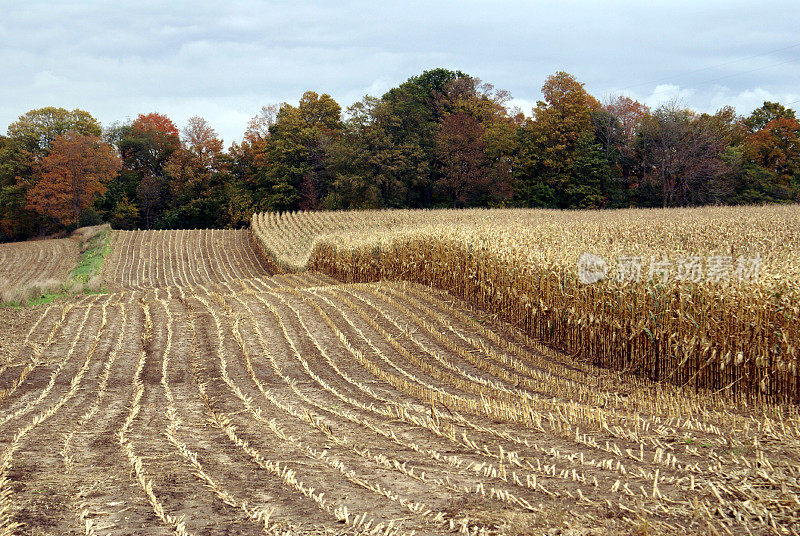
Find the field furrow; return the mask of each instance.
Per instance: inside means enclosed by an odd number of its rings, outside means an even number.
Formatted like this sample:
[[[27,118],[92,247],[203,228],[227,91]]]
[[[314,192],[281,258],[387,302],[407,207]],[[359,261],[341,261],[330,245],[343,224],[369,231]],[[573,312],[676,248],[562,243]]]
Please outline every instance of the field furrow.
[[[800,420],[791,407],[726,405],[724,392],[709,397],[690,389],[651,382],[573,359],[443,291],[403,282],[345,284],[318,272],[274,273],[249,231],[115,231],[102,277],[109,294],[69,297],[32,309],[0,310],[7,323],[0,344],[0,535],[68,534],[101,535],[400,535],[645,534],[798,534],[800,513]],[[328,215],[310,216],[305,239],[333,224]],[[293,218],[272,215],[274,225],[291,230]],[[302,255],[284,243],[287,254]]]

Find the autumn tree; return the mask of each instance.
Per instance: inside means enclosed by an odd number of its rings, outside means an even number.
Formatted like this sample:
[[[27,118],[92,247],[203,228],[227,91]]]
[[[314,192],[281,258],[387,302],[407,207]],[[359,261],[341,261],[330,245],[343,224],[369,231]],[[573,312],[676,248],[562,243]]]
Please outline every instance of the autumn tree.
[[[56,137],[63,135],[70,131],[76,132],[84,135],[97,137],[101,135],[101,127],[99,122],[88,112],[78,109],[70,110],[54,107],[46,107],[29,111],[8,127],[8,133],[9,137],[25,141],[31,150],[38,155],[44,156],[51,146]]]
[[[771,120],[760,129],[747,137],[745,144],[745,156],[750,162],[759,166],[774,174],[778,183],[782,188],[789,189],[792,180],[800,176],[800,124],[793,118],[782,116]]]
[[[249,121],[241,143],[234,142],[229,149],[229,169],[237,184],[237,198],[248,206],[252,205],[253,201],[252,197],[260,174],[266,169],[266,158],[265,149],[270,127],[277,122],[278,105],[268,105],[261,108],[260,112]],[[241,207],[231,207],[228,213],[237,214]]]
[[[244,134],[244,139],[251,142],[256,141],[262,141],[269,136],[269,128],[277,122],[280,106],[276,104],[262,106],[258,114],[251,118],[248,122],[246,130]]]
[[[264,166],[259,173],[255,203],[262,209],[282,210],[319,208],[320,199],[326,195],[331,186],[331,174],[328,165],[328,147],[341,131],[341,108],[330,95],[307,91],[296,107],[288,104],[281,106],[274,124],[269,127],[269,135],[264,146]]]
[[[621,164],[633,158],[635,136],[639,131],[644,120],[650,112],[647,106],[629,97],[623,96],[617,96],[606,100],[601,107],[592,110],[591,117],[598,142],[602,145],[604,154],[609,161]]]
[[[399,86],[388,91],[380,98],[368,96],[348,108],[341,136],[329,148],[334,179],[331,191],[323,202],[329,208],[370,207],[411,207],[453,204],[452,187],[458,179],[451,180],[445,175],[454,169],[452,160],[447,164],[444,150],[455,138],[447,136],[446,132],[454,133],[454,124],[477,123],[482,133],[480,140],[473,140],[483,147],[479,160],[486,176],[498,181],[491,200],[504,197],[508,190],[511,169],[509,156],[516,146],[516,128],[505,107],[509,94],[462,72],[443,69],[435,69],[411,78]],[[469,196],[469,204],[490,202],[487,196]],[[462,121],[451,120],[449,125],[443,129],[444,120],[459,113]]]
[[[473,201],[489,194],[492,176],[488,163],[486,152],[485,130],[477,119],[464,112],[458,112],[444,118],[436,135],[436,152],[442,172],[435,185],[454,207],[472,205]]]
[[[591,110],[598,107],[597,102],[572,75],[562,71],[549,76],[541,89],[545,100],[538,102],[534,112],[538,133],[545,143],[545,166],[554,170],[568,168],[575,155],[572,150],[583,132],[591,130]]]
[[[99,122],[87,112],[77,109],[70,111],[63,108],[46,107],[28,111],[8,127],[8,137],[4,138],[0,144],[0,232],[8,238],[21,239],[49,229],[50,221],[29,208],[27,198],[29,190],[40,178],[39,165],[50,150],[53,140],[69,131],[74,131],[85,135],[98,136],[101,131]]]
[[[712,192],[710,188],[722,175],[725,170],[721,155],[725,148],[724,141],[708,121],[703,121],[692,111],[678,107],[674,102],[660,107],[644,122],[637,144],[646,172],[644,179],[655,188],[661,206],[685,206],[702,204],[708,201]]]
[[[643,121],[649,114],[649,109],[644,105],[626,96],[619,96],[606,99],[602,106],[591,111],[591,118],[594,129],[596,142],[601,146],[603,155],[609,167],[608,181],[601,183],[601,193],[608,201],[609,207],[622,207],[630,205],[632,192],[638,186],[641,173],[640,160],[636,158],[635,140]]]
[[[258,114],[249,120],[245,133],[241,142],[232,144],[228,152],[228,168],[231,175],[231,182],[226,186],[227,190],[225,212],[226,224],[237,227],[246,224],[252,214],[256,210],[254,206],[254,196],[259,180],[265,173],[267,167],[266,156],[266,145],[270,127],[276,122],[279,109],[278,105],[263,106]]]
[[[223,154],[224,150],[223,140],[219,138],[217,133],[204,118],[196,116],[190,118],[183,130],[183,139],[185,147],[195,156],[201,169],[205,172],[219,171],[222,166],[221,158]]]
[[[518,203],[527,206],[554,206],[565,208],[576,206],[593,207],[604,206],[603,185],[609,173],[607,162],[599,160],[602,156],[601,149],[597,143],[591,118],[592,112],[600,108],[599,104],[572,75],[565,72],[558,72],[548,77],[542,88],[545,101],[539,101],[533,111],[534,118],[526,122],[520,130],[520,146],[516,168],[515,195]]]
[[[121,167],[121,161],[114,148],[97,137],[70,131],[53,139],[51,150],[41,163],[41,178],[28,192],[27,198],[29,207],[39,213],[55,219],[64,225],[77,225],[81,215],[94,201],[97,196],[104,193],[106,185]]]
[[[435,139],[436,171],[434,175],[434,186],[437,194],[443,194],[450,205],[482,205],[501,202],[511,196],[509,155],[516,148],[516,126],[509,117],[505,106],[510,94],[472,77],[462,76],[449,81],[436,95],[435,106],[440,117]]]
[[[128,196],[124,194],[115,205],[113,211],[110,216],[109,222],[114,229],[124,229],[131,230],[136,229],[139,218],[139,210],[135,203],[128,198]]]
[[[116,145],[123,161],[123,168],[109,186],[107,194],[99,203],[100,213],[110,219],[124,195],[141,209],[143,224],[148,227],[154,223],[171,200],[169,183],[165,167],[170,158],[181,146],[178,128],[167,116],[156,113],[141,114],[132,122],[120,125],[112,125],[106,132],[106,139]],[[146,199],[141,197],[142,192],[146,194]]]
[[[796,120],[795,114],[794,110],[790,109],[779,103],[775,102],[765,101],[762,106],[754,110],[743,122],[746,127],[752,132],[756,132],[763,129],[773,120],[782,118],[787,119]]]
[[[163,167],[165,174],[169,177],[172,190],[177,198],[187,195],[198,195],[197,190],[203,190],[207,185],[207,180],[210,175],[221,170],[225,165],[223,143],[215,131],[204,118],[197,117],[191,117],[183,131],[184,136],[180,146],[174,150]]]
[[[120,140],[120,150],[126,167],[137,171],[142,174],[150,174],[157,177],[162,176],[163,167],[169,158],[180,146],[180,141],[178,128],[167,116],[156,113],[139,115],[124,132]]]
[[[180,148],[174,151],[164,166],[164,172],[169,184],[169,193],[165,209],[160,216],[158,226],[170,228],[215,227],[228,223],[224,206],[228,201],[227,196],[229,189],[225,186],[235,179],[228,172],[230,157],[223,151],[223,143],[215,131],[205,119],[198,117],[191,117],[182,132],[183,136]]]

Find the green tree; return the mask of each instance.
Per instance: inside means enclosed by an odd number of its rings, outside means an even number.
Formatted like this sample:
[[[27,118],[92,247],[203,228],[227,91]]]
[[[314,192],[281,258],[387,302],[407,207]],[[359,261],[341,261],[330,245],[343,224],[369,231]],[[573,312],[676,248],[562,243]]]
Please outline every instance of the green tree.
[[[173,154],[181,148],[178,128],[167,116],[156,113],[141,114],[131,123],[111,126],[105,133],[106,140],[116,146],[122,158],[123,168],[109,185],[105,196],[98,201],[97,208],[103,217],[111,218],[118,203],[124,195],[141,210],[141,225],[149,229],[173,201],[172,192],[165,167]]]
[[[224,207],[223,226],[231,228],[240,228],[248,225],[254,212],[253,201],[252,197],[248,189],[242,184],[234,179],[232,179],[225,184],[225,196],[226,202]]]
[[[42,218],[27,208],[26,193],[35,180],[34,159],[26,143],[21,140],[0,135],[0,241],[24,239],[38,232]]]
[[[8,127],[8,136],[25,142],[31,151],[38,156],[44,156],[51,146],[56,137],[72,131],[85,135],[99,137],[102,132],[100,123],[88,112],[78,109],[70,110],[54,107],[46,107],[29,111]]]
[[[404,192],[406,198],[400,201],[392,200],[386,204],[406,206],[431,206],[433,199],[433,186],[439,172],[436,165],[435,138],[439,123],[445,110],[442,105],[442,95],[446,93],[448,85],[460,78],[467,78],[466,73],[438,68],[410,78],[398,87],[391,89],[382,96],[380,104],[374,111],[379,125],[387,137],[389,144],[397,153],[387,155],[395,165],[395,175],[402,183],[402,187],[394,190]]]
[[[257,179],[255,201],[260,210],[287,210],[319,208],[321,200],[331,189],[331,173],[328,163],[328,148],[341,131],[341,109],[337,102],[327,94],[319,95],[311,90],[303,95],[297,107],[286,104],[281,106],[274,124],[269,127],[269,135],[264,142],[264,160]]]
[[[129,199],[127,195],[123,194],[121,198],[117,202],[109,218],[109,222],[114,229],[131,230],[136,229],[139,219],[139,210],[135,203]]]

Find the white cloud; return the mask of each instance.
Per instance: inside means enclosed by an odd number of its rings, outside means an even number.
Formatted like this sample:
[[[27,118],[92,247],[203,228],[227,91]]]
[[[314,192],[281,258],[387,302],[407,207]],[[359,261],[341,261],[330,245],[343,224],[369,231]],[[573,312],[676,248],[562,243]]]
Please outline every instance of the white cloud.
[[[727,105],[733,106],[740,115],[748,115],[755,109],[762,106],[765,101],[786,103],[790,103],[800,99],[800,93],[778,93],[759,87],[744,90],[739,92],[735,92],[726,87],[717,89],[711,99],[711,103],[715,110]]]
[[[664,104],[668,104],[675,101],[678,105],[685,106],[689,104],[689,98],[695,94],[695,90],[688,88],[683,88],[674,84],[659,84],[654,89],[650,95],[644,98],[644,102],[652,109],[656,108]]]
[[[771,9],[753,10],[750,2],[714,0],[702,7],[686,2],[659,4],[615,0],[610,4],[572,0],[562,3],[535,3],[513,0],[499,10],[493,2],[470,0],[379,2],[356,1],[295,3],[290,1],[164,2],[148,0],[130,6],[99,1],[74,3],[32,0],[4,7],[0,30],[0,132],[29,109],[48,105],[85,108],[106,124],[155,110],[173,114],[177,123],[193,115],[205,116],[228,142],[241,138],[248,119],[266,103],[296,102],[306,89],[331,94],[344,108],[367,93],[377,95],[424,70],[440,66],[463,70],[514,94],[512,103],[529,115],[546,77],[559,69],[572,73],[598,98],[631,83],[635,87],[621,90],[655,106],[676,97],[700,111],[711,111],[728,102],[743,114],[769,96],[773,100],[797,99],[800,82],[800,48],[785,48],[797,43],[796,24],[800,10],[795,0],[777,0]],[[726,88],[707,86],[710,80],[724,78]]]
[[[45,90],[57,89],[63,86],[67,81],[66,79],[53,73],[50,71],[42,71],[35,74],[33,77],[32,85],[34,89],[40,90],[44,89]]]
[[[528,117],[532,117],[533,114],[532,111],[536,106],[536,101],[526,99],[518,98],[513,98],[508,101],[506,106],[510,109],[517,108]]]

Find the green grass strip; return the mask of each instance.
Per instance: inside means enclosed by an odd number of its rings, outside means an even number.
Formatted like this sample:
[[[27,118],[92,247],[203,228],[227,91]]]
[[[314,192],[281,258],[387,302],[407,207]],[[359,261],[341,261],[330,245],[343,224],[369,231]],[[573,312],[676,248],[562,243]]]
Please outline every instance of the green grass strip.
[[[79,257],[77,267],[70,273],[68,281],[70,285],[74,285],[79,284],[86,285],[93,277],[99,273],[106,255],[111,252],[110,235],[110,231],[104,231],[99,234],[88,241],[86,249]],[[90,291],[90,293],[105,293],[105,291]]]

